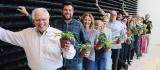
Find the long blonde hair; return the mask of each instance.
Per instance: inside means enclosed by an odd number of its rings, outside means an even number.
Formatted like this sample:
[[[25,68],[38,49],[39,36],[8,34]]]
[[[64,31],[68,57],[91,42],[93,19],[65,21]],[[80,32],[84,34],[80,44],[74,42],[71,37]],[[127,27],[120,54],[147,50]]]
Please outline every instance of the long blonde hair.
[[[89,26],[90,28],[94,28],[94,18],[92,14],[88,12],[85,12],[81,17],[81,21],[82,23],[86,16],[89,16],[91,18],[91,22]]]

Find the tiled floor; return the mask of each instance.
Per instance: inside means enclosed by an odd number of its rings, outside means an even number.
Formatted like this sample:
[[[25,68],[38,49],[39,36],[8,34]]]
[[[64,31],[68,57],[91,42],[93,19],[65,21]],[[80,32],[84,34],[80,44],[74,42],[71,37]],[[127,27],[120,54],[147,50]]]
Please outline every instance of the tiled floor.
[[[149,52],[139,59],[137,59],[135,58],[132,63],[129,67],[129,70],[160,70],[160,45],[151,45],[149,51]]]

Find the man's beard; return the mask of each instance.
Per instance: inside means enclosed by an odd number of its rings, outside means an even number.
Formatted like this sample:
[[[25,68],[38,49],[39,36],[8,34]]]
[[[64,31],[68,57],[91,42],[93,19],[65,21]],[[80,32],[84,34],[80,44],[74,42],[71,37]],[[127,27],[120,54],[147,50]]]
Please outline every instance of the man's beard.
[[[72,18],[73,17],[66,18],[63,14],[63,19],[66,20],[71,20]]]

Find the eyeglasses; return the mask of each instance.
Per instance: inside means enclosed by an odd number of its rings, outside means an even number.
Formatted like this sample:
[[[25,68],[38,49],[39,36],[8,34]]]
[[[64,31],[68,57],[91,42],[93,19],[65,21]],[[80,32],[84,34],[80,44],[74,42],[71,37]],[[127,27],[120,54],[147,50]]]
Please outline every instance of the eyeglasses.
[[[117,14],[113,14],[111,13],[112,16],[117,16]]]
[[[43,18],[41,19],[33,19],[37,22],[42,21],[45,21],[49,19],[47,18]]]

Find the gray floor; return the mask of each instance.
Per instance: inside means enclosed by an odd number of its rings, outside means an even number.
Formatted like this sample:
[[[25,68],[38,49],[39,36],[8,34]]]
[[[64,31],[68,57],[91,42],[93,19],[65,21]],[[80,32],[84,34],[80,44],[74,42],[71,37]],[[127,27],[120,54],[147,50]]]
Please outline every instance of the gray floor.
[[[139,59],[137,60],[135,57],[132,63],[129,67],[129,70],[160,70],[160,43],[159,45],[157,44],[152,44],[151,46],[150,44],[149,52]]]

